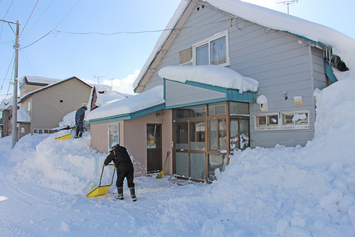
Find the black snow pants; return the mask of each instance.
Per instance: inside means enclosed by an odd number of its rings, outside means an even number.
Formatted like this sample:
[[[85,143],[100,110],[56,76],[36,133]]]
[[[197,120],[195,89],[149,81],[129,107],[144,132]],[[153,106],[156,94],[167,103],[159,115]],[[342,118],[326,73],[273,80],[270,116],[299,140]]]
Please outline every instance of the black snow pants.
[[[125,177],[126,177],[128,186],[130,188],[134,188],[135,186],[133,181],[134,179],[134,171],[133,164],[130,162],[121,162],[117,168],[117,176],[116,185],[118,188],[123,187],[123,182]]]

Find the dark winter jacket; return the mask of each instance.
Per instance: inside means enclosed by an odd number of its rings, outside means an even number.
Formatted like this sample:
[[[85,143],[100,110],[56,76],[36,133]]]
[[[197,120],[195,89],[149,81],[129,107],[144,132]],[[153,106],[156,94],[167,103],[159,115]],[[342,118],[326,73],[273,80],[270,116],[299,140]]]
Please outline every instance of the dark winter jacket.
[[[85,114],[85,109],[84,107],[80,107],[76,112],[75,119],[75,123],[78,124],[83,123]]]
[[[128,162],[132,164],[131,160],[127,151],[125,147],[117,145],[114,150],[110,150],[110,154],[107,157],[104,162],[105,165],[107,165],[112,161],[114,162],[116,167],[119,167],[120,164]]]

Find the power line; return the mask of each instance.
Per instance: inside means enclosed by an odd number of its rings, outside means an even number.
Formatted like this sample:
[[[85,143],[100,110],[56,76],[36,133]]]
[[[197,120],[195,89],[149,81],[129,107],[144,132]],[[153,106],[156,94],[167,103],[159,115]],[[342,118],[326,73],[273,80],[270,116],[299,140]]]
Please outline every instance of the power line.
[[[37,1],[28,19],[24,26],[24,28],[23,28],[21,33],[20,36],[21,36],[27,25],[30,19],[31,18],[34,11],[39,1],[40,0],[37,0]]]
[[[41,15],[32,26],[22,38],[23,40],[26,36],[32,29],[36,24],[42,17],[47,11],[55,0],[52,0],[52,1],[44,11]]]
[[[14,1],[15,0],[12,0],[12,1],[4,17],[2,18],[5,19],[6,17],[6,16],[8,13]]]
[[[13,62],[14,57],[15,53],[15,51],[10,61],[10,63],[8,69],[4,78],[4,80],[1,86],[0,92],[2,89],[4,84],[8,73],[10,69]]]
[[[54,28],[43,36],[41,37],[37,40],[30,44],[26,46],[21,48],[22,49],[26,48],[36,43],[41,40],[47,36],[51,33],[52,33],[55,28],[66,18],[69,14],[77,5],[81,0],[78,0],[77,2],[70,10],[60,21]]]
[[[166,31],[176,30],[180,30],[188,28],[196,27],[200,27],[208,25],[217,24],[218,24],[229,21],[229,19],[225,20],[223,20],[216,22],[205,24],[200,25],[184,26],[186,27],[168,29],[156,30],[137,31],[126,31],[109,33],[93,32],[69,32],[57,30],[55,30],[59,33],[69,34],[86,35],[94,34],[107,36],[111,35],[126,34],[137,34],[150,33],[154,33]]]

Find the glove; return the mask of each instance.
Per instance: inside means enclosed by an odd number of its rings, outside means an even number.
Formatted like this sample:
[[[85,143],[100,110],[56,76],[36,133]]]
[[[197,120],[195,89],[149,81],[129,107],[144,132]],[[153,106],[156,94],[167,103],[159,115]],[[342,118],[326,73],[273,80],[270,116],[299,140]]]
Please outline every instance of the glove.
[[[115,164],[113,162],[112,166],[115,167]]]
[[[108,166],[104,164],[103,164],[104,167]]]

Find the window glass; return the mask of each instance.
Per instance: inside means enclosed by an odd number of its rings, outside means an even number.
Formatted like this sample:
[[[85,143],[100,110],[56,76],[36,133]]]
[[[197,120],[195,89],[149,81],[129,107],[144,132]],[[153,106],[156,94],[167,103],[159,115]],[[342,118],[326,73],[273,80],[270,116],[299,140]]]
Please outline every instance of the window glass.
[[[226,103],[224,102],[222,102],[220,103],[209,104],[208,107],[208,116],[210,116],[225,115],[226,113]]]
[[[190,169],[191,175],[190,177],[194,179],[203,180],[205,179],[205,155],[203,154],[194,153],[190,153]]]
[[[218,39],[210,41],[210,64],[213,65],[217,65],[226,63],[226,51],[227,53],[226,46],[226,38],[225,36]]]
[[[257,119],[257,126],[260,127],[265,127],[266,125],[266,116],[258,116]]]
[[[190,150],[205,150],[205,122],[191,122],[190,125]]]
[[[218,135],[219,139],[219,150],[223,151],[224,149],[225,151],[227,150],[226,137],[227,139],[226,134],[226,119],[220,119],[218,120],[219,126],[219,132],[218,130],[219,137]]]
[[[161,146],[160,125],[158,124],[148,124],[147,127],[147,148],[161,148]]]
[[[286,125],[293,125],[294,123],[293,119],[294,115],[295,114],[283,114],[283,124]]]
[[[38,129],[38,133],[41,134],[43,134],[43,130],[42,129]]]
[[[249,108],[248,103],[231,102],[229,103],[230,115],[249,115]]]
[[[295,113],[293,118],[293,122],[294,121],[296,125],[308,125],[308,113]]]
[[[231,153],[235,152],[233,151],[239,148],[239,128],[238,123],[239,125],[239,119],[230,118],[230,147]]]
[[[188,124],[187,122],[184,122],[180,123],[176,123],[176,149],[182,149],[187,150],[188,148]]]
[[[208,44],[204,44],[204,45],[196,47],[196,65],[207,65],[209,64],[208,49]]]
[[[174,119],[192,118],[197,117],[205,117],[206,115],[206,106],[204,105],[199,105],[197,106],[186,107],[182,108],[174,109]]]
[[[114,142],[118,142],[119,144],[119,123],[115,123],[117,124],[111,124],[108,126],[109,132],[109,142],[108,140],[109,151],[111,148],[111,144]]]
[[[35,129],[34,128],[33,133],[38,133],[38,131],[39,130]]]
[[[208,133],[209,135],[209,150],[213,151],[217,151],[218,149],[218,130],[218,120],[210,120],[209,123]]]
[[[247,149],[245,148],[249,147],[249,120],[243,119],[244,120],[240,120],[240,149]]]
[[[277,126],[278,124],[278,116],[277,114],[275,115],[270,115],[266,116],[268,117],[268,126]]]
[[[185,177],[189,177],[189,172],[188,168],[189,166],[188,157],[188,153],[178,152],[176,152],[176,174],[179,176]]]
[[[219,173],[225,171],[225,170],[227,163],[227,158],[225,154],[211,154],[209,155],[208,164],[208,179],[211,180],[216,180]]]

